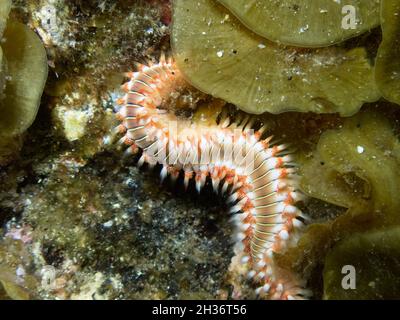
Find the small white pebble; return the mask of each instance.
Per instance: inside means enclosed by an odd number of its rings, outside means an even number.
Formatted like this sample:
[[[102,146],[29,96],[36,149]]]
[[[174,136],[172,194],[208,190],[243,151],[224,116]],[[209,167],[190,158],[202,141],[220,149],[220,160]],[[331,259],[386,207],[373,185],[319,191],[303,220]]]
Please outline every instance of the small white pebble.
[[[266,45],[265,45],[261,43],[259,45],[258,43],[258,48],[262,49],[266,48]]]
[[[221,50],[217,52],[217,55],[220,59],[224,54],[224,50]]]
[[[364,147],[360,146],[357,146],[357,151],[360,155],[361,154],[364,152]]]

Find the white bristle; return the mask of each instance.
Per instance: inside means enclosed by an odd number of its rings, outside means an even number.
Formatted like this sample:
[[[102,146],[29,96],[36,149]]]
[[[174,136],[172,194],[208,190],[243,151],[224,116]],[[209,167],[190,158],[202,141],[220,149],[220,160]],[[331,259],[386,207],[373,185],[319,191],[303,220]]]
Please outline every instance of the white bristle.
[[[292,219],[292,223],[294,228],[300,228],[304,226],[303,222],[299,221],[301,220],[296,219]]]
[[[234,193],[230,196],[228,197],[227,202],[230,203],[235,202],[238,198],[238,193],[236,192]]]
[[[229,212],[233,214],[239,212],[241,210],[242,206],[239,204],[236,205],[232,207],[231,208]]]
[[[234,251],[237,252],[243,252],[243,251],[245,248],[245,246],[242,241],[238,241],[240,242],[236,242],[234,246]]]
[[[289,234],[287,230],[283,229],[285,230],[281,230],[279,233],[279,237],[283,240],[287,240],[289,238]]]
[[[218,191],[220,180],[219,178],[214,178],[212,181],[213,190],[217,193],[218,193]]]
[[[241,259],[241,263],[244,264],[248,263],[250,259],[250,257],[248,256],[243,256]]]
[[[261,261],[258,261],[256,265],[259,269],[264,267],[266,264],[264,260],[259,260]]]
[[[229,185],[227,181],[225,181],[221,190],[221,193],[224,194],[225,194]]]
[[[245,239],[246,237],[246,235],[244,233],[240,232],[239,231],[236,235],[236,237],[237,241],[241,241]]]
[[[161,169],[160,176],[162,182],[166,177],[168,175],[168,171],[166,166],[162,166],[164,167]]]
[[[265,255],[269,258],[271,259],[273,256],[273,251],[270,247],[267,251],[266,249]]]
[[[139,160],[137,165],[139,166],[137,167],[141,167],[145,162],[145,154],[143,153]]]
[[[200,180],[196,180],[196,189],[199,194],[201,192],[202,184]]]
[[[265,293],[268,293],[271,287],[270,284],[265,284],[262,288]]]

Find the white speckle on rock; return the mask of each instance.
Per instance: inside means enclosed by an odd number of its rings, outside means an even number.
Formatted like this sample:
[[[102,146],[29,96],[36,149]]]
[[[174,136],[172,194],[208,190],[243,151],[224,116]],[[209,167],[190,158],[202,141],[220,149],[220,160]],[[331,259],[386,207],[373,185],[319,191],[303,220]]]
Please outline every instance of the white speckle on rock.
[[[24,277],[26,273],[24,268],[22,267],[24,266],[19,265],[16,270],[16,273],[17,277]]]
[[[103,227],[108,228],[112,227],[113,223],[113,221],[111,220],[108,221],[103,224]]]

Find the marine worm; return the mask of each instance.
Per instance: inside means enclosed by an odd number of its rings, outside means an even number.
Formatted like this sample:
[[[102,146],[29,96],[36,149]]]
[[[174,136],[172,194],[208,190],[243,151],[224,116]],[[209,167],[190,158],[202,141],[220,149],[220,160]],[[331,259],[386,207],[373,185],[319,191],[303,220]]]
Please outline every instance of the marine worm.
[[[265,127],[254,130],[252,117],[246,116],[233,120],[228,116],[203,122],[183,120],[165,106],[170,94],[186,82],[172,58],[166,59],[163,54],[157,64],[138,65],[138,71],[125,74],[129,80],[122,87],[126,94],[117,101],[119,108],[117,117],[121,122],[115,131],[123,136],[119,142],[127,146],[127,153],[136,153],[142,151],[139,164],[147,163],[151,166],[158,164],[162,165],[161,178],[169,176],[175,181],[181,174],[186,188],[192,178],[199,192],[209,178],[215,191],[226,195],[236,228],[236,239],[235,250],[241,263],[246,265],[249,277],[259,284],[256,293],[266,299],[299,299],[306,298],[308,294],[301,281],[293,273],[278,267],[274,260],[274,255],[283,252],[293,234],[302,227],[305,217],[295,204],[303,199],[303,195],[299,191],[296,165],[285,144],[271,145],[271,137],[263,138]]]

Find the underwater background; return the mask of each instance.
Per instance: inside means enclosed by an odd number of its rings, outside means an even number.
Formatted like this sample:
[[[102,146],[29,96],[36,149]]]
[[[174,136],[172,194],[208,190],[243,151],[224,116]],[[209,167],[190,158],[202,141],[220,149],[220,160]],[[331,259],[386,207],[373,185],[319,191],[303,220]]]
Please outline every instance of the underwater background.
[[[179,109],[180,117],[196,122],[223,109],[233,115],[250,114],[268,127],[267,133],[292,146],[299,167],[300,189],[307,197],[300,209],[310,218],[296,244],[276,258],[279,264],[297,272],[312,292],[312,299],[400,299],[400,124],[400,0],[339,1],[209,0],[0,0],[0,207],[0,299],[255,299],[254,285],[230,267],[233,254],[233,230],[225,199],[215,194],[208,183],[199,195],[193,185],[186,191],[181,183],[161,182],[158,169],[137,168],[137,156],[124,157],[122,148],[103,144],[104,139],[115,126],[115,101],[120,95],[125,72],[134,70],[137,63],[156,62],[162,53],[172,56],[190,86],[172,98],[171,108]],[[357,287],[353,289],[343,288],[343,265],[355,267]]]

